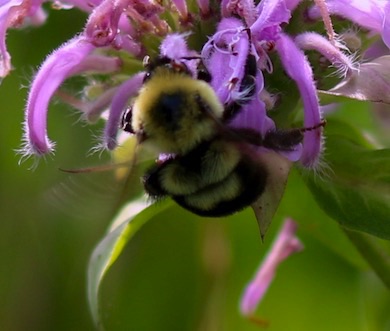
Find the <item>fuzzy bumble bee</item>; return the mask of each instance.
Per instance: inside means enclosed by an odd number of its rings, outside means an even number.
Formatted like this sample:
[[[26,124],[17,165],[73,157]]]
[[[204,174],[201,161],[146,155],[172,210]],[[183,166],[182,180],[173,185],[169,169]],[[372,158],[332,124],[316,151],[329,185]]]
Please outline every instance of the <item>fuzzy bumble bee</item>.
[[[210,84],[212,78],[205,70],[198,70],[196,78],[187,65],[188,61],[200,61],[200,57],[184,57],[180,59],[172,59],[164,55],[146,63],[146,72],[143,85],[128,110],[123,114],[122,129],[136,135],[140,143],[150,145],[159,153],[165,156],[146,172],[142,179],[146,193],[153,199],[171,198],[184,208],[198,215],[212,217],[227,216],[250,206],[254,207],[265,191],[281,179],[284,187],[289,168],[277,152],[289,152],[302,141],[304,132],[321,127],[323,123],[311,128],[284,130],[272,130],[263,135],[259,131],[249,128],[239,128],[228,125],[255,93],[257,68],[254,56],[248,53],[243,77],[240,81],[239,91],[244,91],[245,95],[243,99],[222,104]],[[264,153],[255,153],[259,147],[270,150]]]

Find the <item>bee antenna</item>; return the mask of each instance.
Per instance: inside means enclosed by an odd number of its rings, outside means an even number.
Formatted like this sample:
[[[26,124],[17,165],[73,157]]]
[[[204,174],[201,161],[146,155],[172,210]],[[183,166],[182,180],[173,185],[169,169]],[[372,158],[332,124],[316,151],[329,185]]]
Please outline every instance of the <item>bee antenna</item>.
[[[129,167],[130,163],[131,162],[121,162],[123,163],[110,164],[94,166],[82,168],[74,169],[69,169],[59,168],[60,171],[68,173],[77,174],[83,173],[100,172],[110,171],[118,168],[125,167]]]
[[[304,127],[299,129],[299,131],[303,133],[304,132],[311,131],[317,129],[321,127],[325,127],[326,123],[326,120],[324,119],[322,120],[321,121],[321,122],[313,126],[309,127]]]
[[[181,57],[180,59],[187,60],[200,60],[204,59],[200,56],[183,56],[185,57]]]

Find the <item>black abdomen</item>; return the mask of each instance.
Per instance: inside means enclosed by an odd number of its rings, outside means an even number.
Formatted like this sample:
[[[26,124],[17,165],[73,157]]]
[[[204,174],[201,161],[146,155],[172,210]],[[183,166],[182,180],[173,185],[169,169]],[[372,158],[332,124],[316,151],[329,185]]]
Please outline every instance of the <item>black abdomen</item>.
[[[220,149],[221,154],[231,149],[237,149],[240,153],[240,160],[236,163],[228,164],[221,162],[221,158],[214,154],[213,158],[209,157],[208,151],[213,148],[213,144],[218,144],[218,139],[203,143],[186,155],[175,157],[149,170],[143,178],[145,190],[152,198],[159,199],[169,196],[182,207],[200,216],[215,217],[230,215],[247,207],[255,201],[264,191],[266,185],[267,173],[263,166],[257,162],[251,155],[239,150],[239,146],[233,143],[224,145],[226,149]],[[210,175],[204,172],[209,170],[211,166],[230,170],[220,178],[212,182],[204,179]],[[176,192],[167,187],[166,182],[173,182],[178,184],[173,186]],[[173,165],[177,171],[167,171],[168,168],[172,169]]]
[[[242,210],[249,206],[264,192],[267,178],[267,172],[258,164],[254,164],[252,160],[247,157],[242,159],[238,165],[230,175],[223,181],[206,187],[196,192],[196,201],[199,201],[199,196],[203,196],[204,199],[208,200],[211,188],[215,192],[220,191],[220,197],[219,201],[215,201],[214,205],[210,208],[203,208],[202,205],[194,204],[194,200],[195,194],[184,196],[171,196],[182,207],[198,215],[205,217],[220,217],[230,215]],[[230,176],[236,176],[240,184],[240,191],[234,196],[227,198],[223,195],[225,188],[224,181],[228,181]]]

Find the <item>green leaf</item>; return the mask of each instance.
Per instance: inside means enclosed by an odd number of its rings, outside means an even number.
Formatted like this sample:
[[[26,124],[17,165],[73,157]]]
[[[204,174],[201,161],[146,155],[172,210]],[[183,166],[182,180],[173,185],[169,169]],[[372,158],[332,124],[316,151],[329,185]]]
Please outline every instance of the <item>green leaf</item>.
[[[323,90],[317,90],[319,98],[320,98],[320,103],[321,105],[325,105],[335,103],[339,103],[351,101],[352,98],[339,94],[333,93],[329,91]]]
[[[299,235],[305,243],[307,237],[317,240],[333,252],[353,266],[363,270],[368,270],[369,266],[356,249],[341,229],[338,223],[336,222],[324,212],[316,202],[313,195],[295,167],[290,173],[287,187],[277,214],[283,218],[290,217],[299,223]]]
[[[172,203],[164,202],[149,207],[149,203],[142,199],[127,204],[119,213],[110,227],[106,235],[95,248],[91,256],[88,267],[88,277],[87,281],[88,293],[88,300],[92,316],[95,324],[100,330],[104,329],[99,316],[99,288],[106,273],[121,254],[125,246],[133,237],[140,228],[158,212],[160,212],[172,205]]]
[[[386,249],[385,245],[377,238],[373,237],[361,232],[352,231],[345,229],[345,233],[361,254],[371,266],[377,275],[387,287],[390,291],[390,260],[389,256],[385,253]]]
[[[372,150],[369,146],[357,132],[345,123],[329,120],[327,129],[325,160],[330,169],[327,174],[321,177],[314,175],[304,176],[307,184],[321,208],[331,217],[347,228],[368,233],[381,238],[390,240],[390,149]]]

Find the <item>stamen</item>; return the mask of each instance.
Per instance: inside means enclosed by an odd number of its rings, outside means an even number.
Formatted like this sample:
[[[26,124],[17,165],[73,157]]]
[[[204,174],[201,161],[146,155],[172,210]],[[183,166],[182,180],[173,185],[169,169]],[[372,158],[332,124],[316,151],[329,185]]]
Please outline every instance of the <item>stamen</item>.
[[[333,26],[327,5],[325,0],[314,0],[320,11],[323,22],[330,42],[336,47],[335,37],[335,33],[333,27]]]

